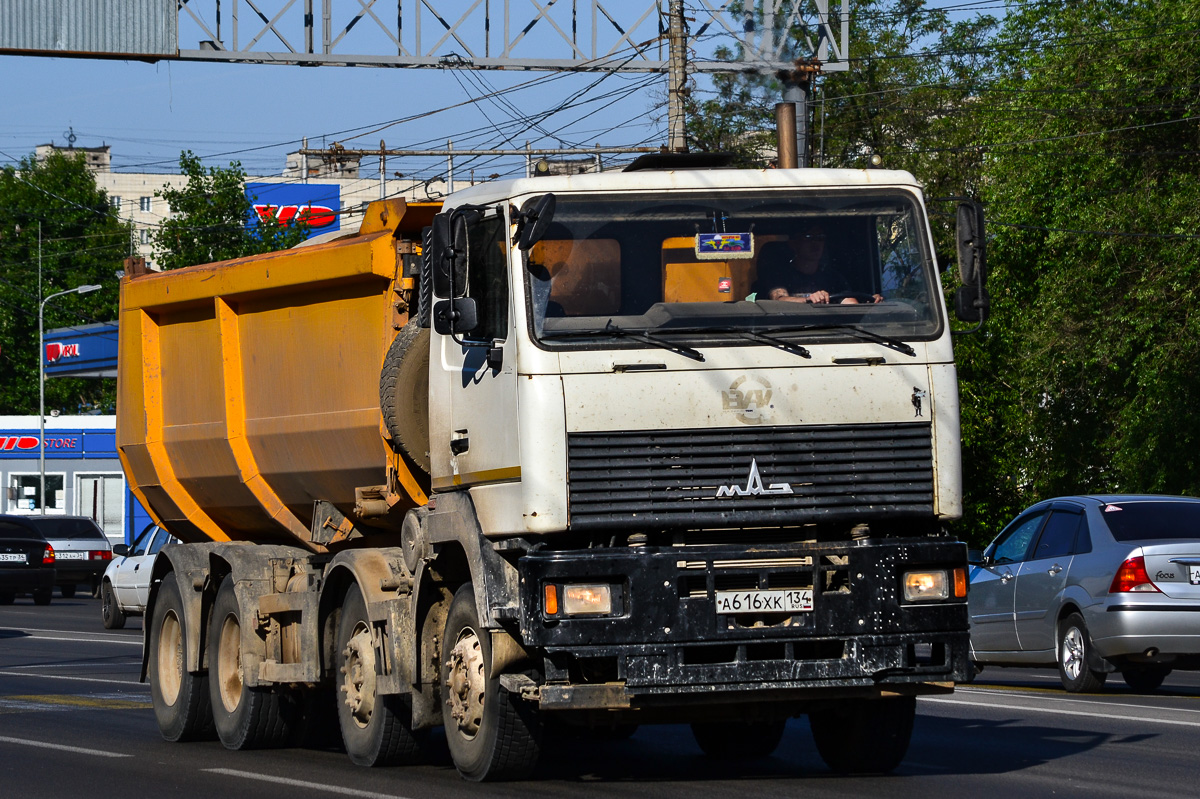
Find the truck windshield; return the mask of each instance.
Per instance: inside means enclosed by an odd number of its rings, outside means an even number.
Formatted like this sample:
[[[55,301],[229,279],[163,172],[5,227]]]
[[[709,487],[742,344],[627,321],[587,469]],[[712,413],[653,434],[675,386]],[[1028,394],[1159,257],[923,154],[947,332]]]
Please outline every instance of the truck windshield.
[[[892,339],[932,339],[941,333],[937,281],[922,212],[912,196],[902,191],[851,191],[807,192],[738,192],[695,194],[557,196],[557,209],[547,233],[527,254],[527,294],[534,335],[550,347],[640,346],[635,338],[609,336],[605,330],[650,333],[676,341],[740,344],[750,341],[742,331],[773,332],[792,340],[863,339],[862,330]]]

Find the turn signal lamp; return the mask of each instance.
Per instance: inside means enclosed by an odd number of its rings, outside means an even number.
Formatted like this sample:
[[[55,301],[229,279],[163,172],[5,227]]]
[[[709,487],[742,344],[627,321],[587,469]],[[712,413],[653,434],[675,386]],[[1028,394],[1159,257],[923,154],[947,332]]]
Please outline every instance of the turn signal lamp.
[[[544,611],[547,616],[553,616],[557,615],[559,610],[557,586],[552,584],[546,584],[544,587]]]
[[[968,584],[966,573],[966,569],[962,568],[956,568],[953,573],[954,581],[954,596],[957,598],[963,598],[967,596]]]
[[[605,583],[594,585],[564,585],[564,594],[563,609],[567,615],[607,615],[612,613],[612,602],[611,587]]]
[[[949,597],[950,586],[947,572],[943,570],[932,570],[928,571],[915,571],[905,573],[903,577],[903,594],[904,600],[910,602],[944,600]]]
[[[1141,555],[1125,560],[1117,571],[1110,586],[1109,593],[1156,592],[1160,592],[1156,585],[1151,581],[1145,568],[1144,559]]]
[[[56,559],[55,552],[52,546],[48,545],[45,548],[42,561],[43,565],[53,565]]]

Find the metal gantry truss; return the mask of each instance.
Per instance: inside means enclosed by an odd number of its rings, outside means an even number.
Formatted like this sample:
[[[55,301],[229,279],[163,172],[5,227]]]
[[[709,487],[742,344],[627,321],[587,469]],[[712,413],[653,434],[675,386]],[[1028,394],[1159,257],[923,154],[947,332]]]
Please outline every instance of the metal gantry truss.
[[[185,60],[316,65],[565,71],[670,72],[668,0],[426,0],[178,0],[178,59]],[[688,72],[771,71],[791,68],[795,58],[818,58],[826,72],[845,69],[849,40],[848,0],[833,4],[826,0],[688,0],[682,9],[686,23]],[[718,57],[719,48],[733,57]]]

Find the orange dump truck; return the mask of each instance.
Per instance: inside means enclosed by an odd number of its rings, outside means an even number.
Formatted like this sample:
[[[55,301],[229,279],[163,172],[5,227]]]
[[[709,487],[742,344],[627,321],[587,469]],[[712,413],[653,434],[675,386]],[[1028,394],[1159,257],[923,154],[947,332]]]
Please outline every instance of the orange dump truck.
[[[471,187],[439,205],[372,203],[358,232],[293,250],[123,279],[121,297],[117,445],[132,488],[157,521],[183,541],[155,560],[146,625],[145,669],[160,730],[170,741],[215,736],[232,749],[285,744],[327,725],[337,728],[351,760],[369,766],[418,762],[439,725],[459,773],[472,780],[517,778],[535,767],[545,722],[627,733],[640,724],[689,722],[705,752],[747,758],[775,751],[789,718],[807,713],[820,756],[839,772],[889,770],[905,756],[918,694],[949,691],[968,672],[965,548],[943,529],[961,510],[957,392],[949,325],[920,188],[907,173],[880,171],[690,169],[687,161],[658,156],[625,172],[515,180]],[[983,293],[978,236],[965,231],[960,317],[971,318]],[[791,285],[789,252],[820,256],[823,286]]]

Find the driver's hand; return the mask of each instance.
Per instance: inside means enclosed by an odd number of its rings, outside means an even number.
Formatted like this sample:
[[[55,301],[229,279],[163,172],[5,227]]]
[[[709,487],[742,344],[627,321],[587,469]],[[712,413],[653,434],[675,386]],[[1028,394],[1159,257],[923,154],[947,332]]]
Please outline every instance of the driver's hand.
[[[877,293],[873,295],[873,303],[880,303],[884,301],[884,297]]]
[[[830,300],[830,295],[827,291],[821,290],[812,292],[808,296],[807,301],[816,304],[828,304]]]

